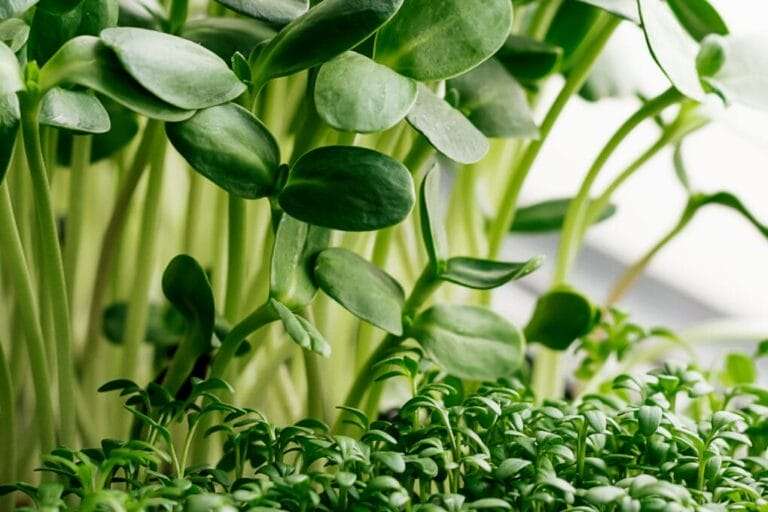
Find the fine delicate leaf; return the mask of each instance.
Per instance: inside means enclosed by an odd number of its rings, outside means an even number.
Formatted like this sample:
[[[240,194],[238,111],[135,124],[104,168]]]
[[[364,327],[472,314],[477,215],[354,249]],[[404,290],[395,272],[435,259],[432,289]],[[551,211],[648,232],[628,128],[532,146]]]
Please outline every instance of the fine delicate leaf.
[[[145,116],[166,121],[179,121],[189,118],[194,112],[182,109],[158,99],[151,94],[123,70],[113,52],[96,37],[88,36],[81,36],[67,42],[48,62],[40,72],[41,87],[48,88],[63,83],[71,83],[88,87]]]
[[[188,21],[184,26],[180,34],[184,38],[201,45],[217,55],[226,62],[228,62],[237,51],[244,55],[249,55],[260,44],[274,37],[276,32],[270,27],[258,21],[246,18],[230,17],[206,17]]]
[[[407,116],[408,122],[428,140],[433,147],[456,162],[467,164],[477,162],[483,158],[489,149],[489,144],[486,138],[464,115],[438,96],[423,84],[419,84],[417,101]]]
[[[448,256],[447,240],[440,208],[441,191],[440,186],[440,176],[441,172],[439,166],[436,165],[425,174],[420,193],[420,221],[422,237],[431,264],[434,270],[438,269]]]
[[[259,86],[273,78],[289,75],[321,64],[360,44],[373,34],[393,16],[401,6],[403,0],[324,0],[281,30],[260,52],[254,66],[254,77]]]
[[[95,96],[87,93],[67,90],[60,88],[53,88],[43,97],[39,120],[41,124],[67,129],[80,133],[104,133],[110,130],[110,118],[105,108]]]
[[[666,1],[681,24],[692,37],[698,41],[700,41],[709,34],[714,34],[725,35],[729,33],[728,28],[721,16],[708,0],[668,0]]]
[[[504,318],[487,309],[474,306],[452,305],[435,305],[417,317],[413,327],[413,335],[436,362],[451,374],[461,378],[482,381],[492,381],[498,378],[509,376],[523,364],[525,341],[521,332]]]
[[[659,66],[675,88],[681,93],[692,99],[699,101],[704,99],[705,93],[701,85],[696,67],[696,57],[697,49],[694,42],[677,21],[668,6],[658,0],[638,0],[646,40],[652,55]]]
[[[450,89],[457,90],[459,99],[458,107],[475,126],[485,135],[492,138],[538,138],[539,132],[528,104],[526,93],[522,87],[505,69],[496,59],[490,59],[468,73],[450,80],[447,85]]]
[[[403,220],[411,210],[415,201],[412,178],[409,171],[399,162],[381,153],[361,147],[327,146],[308,152],[296,161],[291,169],[285,186],[279,195],[280,206],[288,213],[299,220],[334,229],[349,231],[361,231],[376,230],[396,224]]]
[[[510,230],[514,232],[544,232],[557,231],[561,229],[571,200],[570,198],[559,198],[545,201],[521,208],[517,212]],[[608,205],[598,218],[596,222],[601,222],[608,219],[614,215],[617,208],[613,205]]]
[[[233,103],[227,103],[202,110],[186,121],[166,124],[167,136],[175,148],[190,164],[198,172],[228,192],[249,199],[264,197],[273,193],[277,178],[280,159],[279,148],[274,138],[262,123],[247,110]]]
[[[304,14],[309,9],[309,0],[216,0],[221,4],[240,14],[264,21],[277,26],[282,26],[287,24],[296,18]]]
[[[24,82],[19,63],[13,51],[4,43],[0,42],[0,76],[2,76],[0,83],[0,95],[5,95],[12,94],[24,89]]]
[[[469,288],[480,289],[494,289],[510,281],[519,279],[533,272],[541,266],[542,258],[538,257],[520,263],[495,261],[464,257],[452,257],[447,262],[446,269],[440,275],[441,279]]]
[[[5,95],[0,95],[0,184],[2,184],[10,163],[13,153],[20,122],[20,116],[18,100],[15,94],[9,94]]]
[[[404,302],[404,292],[398,282],[388,274],[353,252],[340,248],[332,248],[319,253],[315,265],[315,278],[321,289],[350,312],[362,319],[380,328],[398,336],[402,334],[402,310]]]
[[[537,302],[534,312],[525,330],[526,338],[531,342],[538,342],[553,350],[564,351],[577,339],[589,333],[593,327],[596,313],[594,307],[588,299],[579,293],[567,288],[553,290],[540,297]]]
[[[306,307],[313,299],[317,291],[317,287],[314,281],[314,266],[317,255],[329,245],[330,233],[328,229],[304,223],[295,219],[287,214],[282,214],[276,231],[271,262],[270,285],[270,296],[294,310]]]
[[[430,81],[447,79],[468,71],[492,56],[502,45],[510,32],[512,17],[512,8],[510,0],[443,0],[436,2],[429,0],[406,0],[398,13],[377,35],[375,46],[375,59],[402,74],[421,81]]]
[[[245,91],[245,85],[240,82],[224,61],[214,54],[201,46],[182,38],[145,29],[126,27],[105,29],[101,34],[101,40],[115,52],[128,73],[144,87],[161,99],[171,104],[184,109],[200,109],[229,101],[237,97]],[[160,47],[164,51],[156,51]]]
[[[531,82],[539,80],[557,72],[561,64],[563,54],[563,50],[556,46],[527,37],[513,34],[509,36],[495,56],[507,70],[511,74],[516,78],[524,82]]]
[[[323,65],[317,76],[314,93],[314,100],[319,115],[327,123],[338,130],[365,133],[382,131],[392,127],[404,118],[416,101],[417,85],[413,80],[404,77],[358,53],[346,52],[335,59]]]
[[[740,214],[762,234],[762,236],[768,239],[768,224],[764,223],[756,218],[736,196],[728,192],[721,191],[710,194],[701,194],[693,197],[690,208],[696,210],[704,206],[714,204],[729,208]]]
[[[270,299],[270,303],[276,312],[290,337],[300,346],[305,349],[319,354],[324,357],[329,357],[331,353],[331,348],[328,343],[314,326],[304,318],[295,314],[285,305],[274,299]]]
[[[635,0],[578,0],[580,1],[594,6],[620,17],[637,24],[640,24],[640,19],[638,12],[637,4]]]

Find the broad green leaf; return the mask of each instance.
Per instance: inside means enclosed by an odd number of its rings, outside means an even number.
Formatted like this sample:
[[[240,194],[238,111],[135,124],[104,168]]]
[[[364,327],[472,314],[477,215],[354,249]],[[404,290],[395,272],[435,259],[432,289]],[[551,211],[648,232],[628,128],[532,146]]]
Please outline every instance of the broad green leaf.
[[[583,295],[569,288],[559,288],[549,292],[539,298],[532,316],[525,330],[526,338],[531,342],[538,342],[551,349],[555,350],[564,351],[577,339],[589,333],[593,327],[596,315],[595,309],[591,302]]]
[[[652,436],[658,429],[661,422],[663,411],[659,406],[653,405],[642,405],[637,412],[637,416],[639,431],[645,436]]]
[[[284,26],[305,13],[309,8],[309,0],[216,0],[221,4],[242,15],[264,21],[277,26]]]
[[[158,0],[118,0],[119,6],[119,11],[118,26],[146,28],[159,31],[166,22],[167,15]]]
[[[213,53],[199,45],[182,38],[145,29],[126,27],[105,29],[100,36],[102,41],[113,50],[126,70],[138,83],[164,101],[183,109],[200,109],[227,102],[241,95],[246,89],[244,84],[240,82],[224,61]]]
[[[0,20],[3,20],[17,16],[25,12],[39,2],[36,0],[0,0]]]
[[[707,36],[703,41],[697,61],[698,68],[704,82],[711,87],[729,103],[738,103],[748,107],[764,110],[768,110],[768,55],[765,50],[768,39],[764,33],[744,36],[740,35],[721,36],[715,35]]]
[[[48,91],[43,98],[39,118],[41,124],[69,130],[80,133],[104,133],[110,130],[110,118],[105,108],[95,96],[84,92],[72,91],[56,87]]]
[[[542,258],[537,257],[521,263],[511,262],[503,262],[465,257],[453,257],[448,260],[445,270],[440,275],[441,279],[469,288],[478,289],[492,289],[503,285],[510,281],[519,279],[535,271],[541,266]]]
[[[709,34],[727,35],[729,31],[727,26],[721,16],[708,0],[667,0],[667,2],[680,23],[693,38],[700,41]]]
[[[640,24],[640,18],[638,14],[638,8],[635,0],[578,0],[580,1],[594,6],[620,17],[637,24]]]
[[[583,2],[569,0],[561,4],[550,26],[545,39],[546,43],[562,49],[563,55],[560,70],[566,73],[571,69],[574,63],[573,58],[579,45],[584,41],[591,28],[598,19],[600,14],[600,10]]]
[[[398,282],[388,274],[353,252],[340,248],[331,248],[319,253],[315,263],[315,279],[322,290],[346,309],[358,317],[386,331],[399,336],[403,333],[402,318],[402,310],[404,302],[404,292]]]
[[[493,138],[538,138],[539,132],[529,107],[525,90],[506,70],[496,59],[491,59],[465,74],[448,81],[447,87],[458,92],[458,108],[485,136]]]
[[[527,467],[531,466],[531,461],[518,458],[507,458],[501,462],[495,472],[495,476],[500,479],[505,480],[513,477],[519,473],[519,472]]]
[[[162,287],[164,295],[177,311],[183,315],[187,322],[188,329],[192,334],[186,342],[190,343],[190,352],[196,356],[206,352],[211,349],[211,342],[215,321],[215,309],[213,293],[209,280],[205,271],[195,259],[190,256],[181,254],[173,258],[164,271],[162,279]]]
[[[113,52],[96,37],[88,36],[81,36],[67,42],[46,64],[40,72],[41,88],[46,89],[64,83],[76,84],[90,88],[110,98],[132,110],[148,117],[170,122],[188,119],[194,112],[182,109],[161,100],[152,95],[123,70]]]
[[[481,498],[470,503],[466,506],[471,510],[479,510],[492,509],[496,510],[500,509],[507,510],[511,510],[512,506],[506,501],[502,499],[498,498]]]
[[[96,36],[105,28],[113,27],[117,24],[119,11],[117,0],[84,0],[76,2],[63,2],[57,1],[41,2],[37,7],[32,21],[28,47],[29,60],[35,60],[42,66],[65,42],[77,36],[87,35]]]
[[[300,346],[305,349],[319,354],[324,357],[329,357],[331,353],[331,348],[329,344],[314,326],[304,318],[295,314],[285,305],[274,299],[270,299],[270,303],[276,312],[289,336]]]
[[[436,2],[429,0],[406,0],[397,15],[377,34],[374,53],[375,60],[406,76],[422,81],[431,81],[447,79],[469,71],[493,55],[503,44],[510,32],[512,19],[512,8],[510,0],[443,0]]]
[[[569,198],[559,198],[545,201],[520,208],[517,212],[510,230],[514,232],[547,232],[561,230],[571,199]],[[600,222],[613,216],[617,208],[613,205],[608,205],[601,214],[597,221]]]
[[[207,17],[190,20],[185,24],[180,34],[184,38],[199,44],[203,46],[217,55],[226,62],[229,62],[233,55],[237,52],[247,56],[261,43],[274,37],[276,31],[264,23],[252,19],[233,17]]]
[[[4,21],[0,22],[0,42],[4,43],[14,52],[18,52],[26,43],[28,39],[30,28],[23,20],[16,18],[12,18]]]
[[[524,36],[512,34],[508,37],[504,44],[494,56],[515,78],[524,82],[533,82],[546,77],[558,71],[562,60],[563,50],[556,46]]]
[[[417,85],[413,80],[402,76],[360,54],[350,51],[325,64],[321,67],[316,79],[314,93],[314,101],[319,115],[326,123],[339,130],[352,132],[367,133],[382,131],[392,127],[403,119],[416,101]]]
[[[413,182],[409,171],[400,162],[376,151],[360,147],[330,146],[310,151],[298,159],[289,172],[286,184],[278,197],[280,206],[290,215],[302,221],[329,228],[347,231],[362,231],[377,230],[399,223],[409,214],[415,201]]]
[[[651,53],[656,62],[675,88],[681,93],[692,99],[699,101],[703,100],[705,96],[696,67],[696,58],[697,50],[695,42],[684,30],[675,18],[668,6],[658,0],[638,0],[644,33]]]
[[[754,384],[757,380],[757,369],[754,361],[749,355],[742,353],[737,352],[727,354],[725,360],[721,379],[725,385],[731,387],[739,385]]]
[[[0,76],[2,76],[2,81],[0,81],[0,95],[6,95],[15,93],[25,88],[23,76],[20,67],[20,65],[13,51],[4,43],[0,42]]]
[[[270,286],[270,296],[294,310],[308,306],[317,292],[317,287],[314,281],[314,266],[317,255],[329,245],[330,233],[328,229],[304,223],[295,219],[287,214],[282,214],[276,232],[271,261]]]
[[[16,140],[16,136],[19,128],[20,116],[18,99],[15,94],[0,95],[0,183],[1,185],[8,169],[13,153]]]
[[[584,498],[593,503],[600,505],[607,505],[616,502],[628,494],[626,490],[620,487],[605,485],[593,487],[585,491]]]
[[[277,178],[280,159],[279,148],[273,136],[255,116],[234,102],[199,110],[192,118],[178,123],[166,123],[166,132],[171,143],[195,170],[228,192],[249,199],[264,197],[273,193]]]
[[[487,139],[464,115],[438,96],[423,84],[419,84],[417,101],[407,116],[408,122],[428,140],[433,147],[456,162],[467,164],[477,162],[483,158],[489,149],[489,144]]]
[[[487,309],[475,306],[453,305],[436,305],[418,316],[413,326],[413,335],[429,354],[432,359],[449,373],[457,377],[480,381],[493,381],[502,377],[507,377],[520,368],[524,361],[525,340],[520,330],[502,317]]]
[[[448,250],[445,230],[442,218],[442,212],[440,207],[441,199],[440,176],[441,172],[439,166],[435,165],[425,175],[420,192],[420,222],[422,238],[429,258],[430,264],[436,272],[448,256]]]
[[[321,64],[360,44],[373,34],[393,16],[401,6],[403,0],[325,0],[310,9],[307,13],[294,20],[284,28],[263,48],[254,64],[254,78],[257,84],[261,85],[273,78],[289,75]]]

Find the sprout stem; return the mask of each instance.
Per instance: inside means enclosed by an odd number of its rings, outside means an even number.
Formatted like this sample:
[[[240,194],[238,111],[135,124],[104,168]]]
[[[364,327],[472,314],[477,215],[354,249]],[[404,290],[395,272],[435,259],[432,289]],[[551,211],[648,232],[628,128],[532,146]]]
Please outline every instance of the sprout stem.
[[[70,171],[69,196],[69,208],[67,216],[64,249],[64,260],[66,281],[68,286],[70,312],[74,311],[74,300],[76,296],[77,273],[80,261],[80,251],[82,236],[82,231],[85,214],[85,205],[88,198],[89,168],[92,137],[89,135],[73,137],[72,164]]]

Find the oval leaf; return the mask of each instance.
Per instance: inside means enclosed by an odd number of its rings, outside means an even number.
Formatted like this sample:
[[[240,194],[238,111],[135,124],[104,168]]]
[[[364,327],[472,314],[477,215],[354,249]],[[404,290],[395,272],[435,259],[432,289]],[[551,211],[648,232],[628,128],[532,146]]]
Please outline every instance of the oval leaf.
[[[350,231],[364,231],[381,229],[399,223],[408,215],[414,204],[413,182],[409,171],[399,162],[385,155],[369,149],[359,147],[329,146],[311,151],[299,158],[291,169],[285,186],[279,195],[279,204],[290,215],[300,220],[329,228]]]
[[[313,276],[315,260],[320,251],[328,247],[330,239],[330,231],[326,228],[310,225],[295,219],[287,214],[282,214],[276,233],[271,262],[270,285],[270,296],[294,310],[306,307],[313,299],[317,291]]]
[[[277,26],[283,26],[302,15],[309,9],[309,0],[216,0],[221,4],[240,14],[264,21]]]
[[[25,88],[22,74],[19,63],[13,51],[4,43],[0,42],[0,76],[4,77],[0,83],[0,95],[6,95],[15,93]]]
[[[495,56],[508,72],[518,79],[524,82],[533,82],[546,77],[558,71],[562,60],[563,50],[556,46],[520,35],[510,35]]]
[[[543,261],[542,257],[533,258],[525,262],[504,262],[464,257],[455,257],[448,260],[445,271],[440,274],[440,279],[469,288],[478,289],[492,289],[503,285],[512,280],[516,280],[526,276],[538,269]]]
[[[553,350],[564,351],[577,339],[589,333],[593,327],[596,316],[595,309],[589,300],[578,292],[565,288],[550,291],[538,299],[533,315],[525,329],[526,338],[532,342],[538,342]]]
[[[87,93],[67,90],[60,88],[53,88],[47,92],[43,98],[39,118],[41,124],[67,129],[80,133],[104,133],[109,131],[111,126],[109,116],[105,108],[95,96]]]
[[[502,377],[509,376],[523,365],[525,342],[521,331],[502,317],[487,309],[474,306],[452,305],[435,305],[417,317],[413,327],[413,335],[427,351],[437,364],[456,377],[481,381],[492,381]]]
[[[417,85],[413,80],[404,77],[358,53],[346,52],[321,67],[315,83],[314,98],[318,114],[327,123],[338,130],[363,133],[382,131],[392,127],[404,118],[416,101]]]
[[[680,23],[693,38],[700,41],[709,34],[727,35],[729,31],[727,26],[722,18],[715,8],[710,4],[708,0],[667,0],[667,2]]]
[[[440,184],[440,167],[436,164],[427,173],[422,183],[420,194],[420,220],[422,236],[431,265],[436,272],[443,262],[448,256],[447,241],[440,206],[441,191]]]
[[[429,0],[406,0],[397,15],[377,35],[374,54],[376,60],[404,75],[423,81],[443,80],[467,72],[490,57],[502,46],[510,32],[512,17],[512,6],[510,0],[443,0],[436,2]]]
[[[39,2],[36,0],[0,0],[0,20],[8,19],[19,15],[25,12]]]
[[[205,271],[195,259],[190,256],[181,254],[175,257],[167,266],[162,276],[162,287],[164,295],[174,307],[178,311],[185,317],[189,325],[193,326],[196,331],[194,339],[194,352],[198,354],[204,353],[209,350],[215,322],[215,309],[213,293],[211,286]]]
[[[274,37],[276,30],[258,21],[246,18],[226,17],[207,17],[188,21],[184,26],[180,36],[203,46],[217,55],[226,62],[228,62],[237,51],[244,55],[249,55],[259,44]]]
[[[23,20],[16,18],[12,18],[7,20],[0,22],[0,42],[4,43],[15,53],[22,49],[26,43],[28,39],[30,28]]]
[[[315,279],[322,290],[346,309],[358,317],[386,331],[398,336],[402,334],[402,310],[404,302],[404,293],[398,282],[388,274],[353,252],[340,248],[332,248],[319,253],[315,266]]]
[[[331,348],[329,344],[314,326],[304,318],[295,314],[285,305],[274,299],[270,299],[270,303],[276,312],[289,336],[300,346],[305,349],[319,354],[324,357],[329,357],[331,353]]]
[[[228,192],[241,197],[252,199],[269,196],[273,191],[278,172],[280,158],[278,145],[273,137],[260,121],[244,108],[232,103],[203,109],[186,121],[166,124],[166,130],[169,139],[178,152],[186,159],[195,170]]]
[[[538,138],[539,132],[529,107],[525,90],[505,69],[496,59],[490,59],[468,73],[450,80],[447,86],[458,92],[459,101],[458,107],[475,126],[485,135],[492,138]]]
[[[302,16],[294,20],[279,32],[260,53],[254,66],[254,76],[257,84],[264,84],[270,79],[295,73],[323,63],[360,44],[387,22],[398,10],[404,0],[357,0],[353,2],[346,0],[325,0],[312,8]]]
[[[167,15],[158,0],[118,0],[119,6],[118,26],[138,27],[156,30],[160,30],[162,25],[166,23]]]
[[[113,49],[128,73],[144,87],[161,99],[171,104],[184,109],[201,109],[229,101],[237,97],[245,91],[245,85],[238,80],[222,59],[199,45],[179,37],[139,28],[118,27],[104,30],[100,36],[106,45]]]
[[[520,208],[517,212],[510,230],[514,232],[544,232],[557,231],[561,229],[571,201],[571,198],[558,198]],[[603,211],[596,222],[601,222],[613,216],[617,208],[613,205],[608,205]]]
[[[407,117],[408,122],[428,140],[433,147],[456,162],[468,164],[481,160],[489,150],[489,144],[487,138],[460,112],[454,108],[424,85],[419,83],[417,100]]]
[[[696,67],[696,57],[697,49],[694,42],[677,21],[668,6],[658,0],[638,0],[643,28],[648,46],[654,59],[675,88],[680,92],[692,99],[699,101],[704,99],[705,93],[701,85]]]
[[[64,83],[78,84],[92,89],[106,96],[136,112],[145,116],[165,121],[179,121],[189,118],[194,112],[182,109],[158,99],[146,90],[122,69],[113,52],[102,43],[98,38],[90,36],[81,36],[67,42],[49,61],[41,70],[40,79],[41,86],[45,89]]]
[[[645,436],[650,436],[654,434],[660,425],[663,411],[659,406],[653,405],[643,405],[638,410],[637,415],[639,431]]]

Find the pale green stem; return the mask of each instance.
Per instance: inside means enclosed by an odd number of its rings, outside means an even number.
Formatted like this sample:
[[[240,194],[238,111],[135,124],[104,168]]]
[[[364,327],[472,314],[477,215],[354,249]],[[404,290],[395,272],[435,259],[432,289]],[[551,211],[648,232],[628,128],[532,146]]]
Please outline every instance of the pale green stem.
[[[228,367],[235,355],[240,344],[249,336],[265,325],[277,320],[277,315],[273,307],[267,303],[258,308],[247,317],[233,327],[222,342],[221,346],[213,361],[211,372],[211,377],[216,378],[222,378],[225,374]],[[251,349],[255,350],[256,346]]]
[[[546,35],[557,12],[564,0],[543,0],[538,6],[532,18],[527,30],[529,36],[534,39],[540,40],[544,40]]]
[[[204,210],[202,202],[203,188],[203,178],[196,172],[190,169],[189,172],[189,187],[187,199],[185,220],[184,227],[184,236],[183,245],[185,253],[191,255],[195,255],[198,247],[201,233],[201,215]]]
[[[327,422],[330,416],[328,408],[327,397],[322,372],[319,363],[319,355],[308,350],[302,350],[306,375],[307,393],[307,412],[309,416]],[[315,320],[311,308],[304,308],[304,315],[310,323],[315,324]]]
[[[68,286],[70,311],[74,312],[74,304],[78,270],[80,262],[80,252],[86,203],[89,199],[89,168],[92,137],[87,135],[73,137],[72,164],[70,170],[69,197],[69,204],[66,223],[64,254],[65,273]]]
[[[246,200],[229,193],[228,202],[228,247],[226,288],[225,301],[225,317],[231,322],[235,322],[238,316],[247,274],[246,255],[247,226],[246,217]]]
[[[14,387],[8,363],[3,346],[0,339],[0,460],[4,461],[0,468],[0,482],[11,483],[17,481],[16,464],[16,448],[17,444],[16,431],[16,414],[14,400]],[[0,499],[0,510],[12,510],[14,503],[14,494],[13,493]]]

